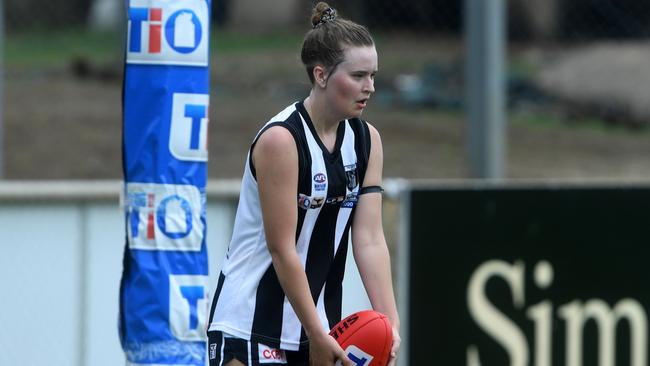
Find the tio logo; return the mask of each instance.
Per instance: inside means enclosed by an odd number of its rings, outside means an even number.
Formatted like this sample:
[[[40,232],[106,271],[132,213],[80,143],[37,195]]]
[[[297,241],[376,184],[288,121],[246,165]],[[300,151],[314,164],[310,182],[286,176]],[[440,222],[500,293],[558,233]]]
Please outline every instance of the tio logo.
[[[202,94],[173,93],[169,148],[172,155],[179,160],[204,162],[208,160],[208,107],[209,95]]]
[[[130,249],[153,250],[200,251],[204,234],[202,216],[202,197],[197,187],[190,185],[172,185],[137,183],[127,183],[126,189],[127,201],[127,232]]]
[[[208,278],[207,276],[193,275],[169,275],[169,322],[172,333],[178,340],[187,341],[201,341],[205,340],[205,333],[207,305],[207,295],[206,291]]]
[[[621,343],[617,341],[617,326],[622,321],[626,321],[629,331],[629,348],[622,350],[630,353],[630,365],[635,366],[647,366],[648,321],[644,308],[637,300],[629,298],[621,299],[612,308],[603,300],[597,298],[571,301],[558,307],[554,312],[552,300],[544,300],[527,308],[525,314],[534,323],[534,360],[530,361],[529,343],[521,327],[491,302],[486,293],[487,284],[490,279],[499,279],[507,284],[511,291],[513,304],[516,309],[525,309],[525,270],[523,261],[517,261],[513,264],[498,260],[491,260],[482,264],[472,275],[467,290],[467,299],[470,315],[480,328],[491,337],[508,353],[511,366],[551,366],[553,358],[553,335],[557,335],[553,328],[559,322],[552,318],[555,312],[565,322],[565,365],[576,366],[583,366],[583,352],[598,352],[599,366],[614,366],[616,362],[616,346]],[[548,289],[553,283],[554,271],[552,265],[546,261],[541,261],[534,267],[533,282],[538,289]],[[590,319],[594,321],[598,335],[598,349],[582,347],[586,324]],[[473,345],[467,348],[467,366],[476,366],[490,363],[484,359],[481,363],[478,346]]]
[[[161,0],[131,0],[128,11],[129,19],[128,28],[127,63],[160,64],[169,64],[207,66],[207,37],[205,33],[209,26],[208,8],[206,0],[165,1]]]

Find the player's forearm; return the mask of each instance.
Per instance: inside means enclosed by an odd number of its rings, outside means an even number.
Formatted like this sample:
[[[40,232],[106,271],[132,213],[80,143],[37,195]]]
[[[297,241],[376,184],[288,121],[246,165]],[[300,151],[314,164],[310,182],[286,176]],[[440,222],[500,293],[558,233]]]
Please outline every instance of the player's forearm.
[[[385,314],[389,319],[394,327],[399,328],[400,322],[396,306],[392,283],[392,279],[389,253],[384,240],[378,240],[378,244],[372,244],[355,246],[354,257],[367,293],[371,302],[373,309]]]
[[[289,250],[285,252],[272,250],[271,253],[274,267],[281,285],[305,331],[308,337],[325,332],[318,316],[314,302],[312,298],[306,274],[298,256],[294,251]]]

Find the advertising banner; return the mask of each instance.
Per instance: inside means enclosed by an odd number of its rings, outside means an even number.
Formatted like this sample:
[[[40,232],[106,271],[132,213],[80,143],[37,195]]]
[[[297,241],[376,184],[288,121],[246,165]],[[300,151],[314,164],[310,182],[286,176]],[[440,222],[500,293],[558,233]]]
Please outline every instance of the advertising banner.
[[[120,298],[120,339],[129,365],[205,365],[205,327],[207,303],[208,260],[206,246],[205,188],[207,184],[209,80],[209,37],[211,4],[209,0],[130,0],[128,4],[128,25],[123,96],[123,163],[125,182],[125,221],[126,243]]]
[[[411,365],[506,365],[517,366],[648,365],[648,312],[650,308],[650,265],[650,187],[544,187],[538,188],[436,189],[416,189],[410,193],[409,225],[410,247],[409,261],[408,354]]]

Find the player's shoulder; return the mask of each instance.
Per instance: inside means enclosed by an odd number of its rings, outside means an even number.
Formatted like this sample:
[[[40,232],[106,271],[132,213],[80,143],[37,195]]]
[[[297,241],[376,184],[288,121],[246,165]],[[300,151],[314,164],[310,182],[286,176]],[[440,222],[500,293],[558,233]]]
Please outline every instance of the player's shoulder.
[[[362,136],[367,134],[367,139],[373,141],[380,141],[380,135],[378,129],[369,121],[358,118],[354,118],[349,120],[352,126],[356,126],[356,128],[362,132]]]
[[[259,137],[256,144],[258,149],[260,148],[264,150],[281,151],[285,150],[289,148],[295,149],[295,142],[294,137],[290,130],[281,124],[275,124],[269,126]]]

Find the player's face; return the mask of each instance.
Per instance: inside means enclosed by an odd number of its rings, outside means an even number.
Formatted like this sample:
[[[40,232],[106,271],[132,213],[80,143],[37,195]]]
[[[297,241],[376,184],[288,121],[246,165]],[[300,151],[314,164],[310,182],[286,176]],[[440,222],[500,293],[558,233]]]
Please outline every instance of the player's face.
[[[365,108],[368,100],[374,91],[374,78],[378,68],[378,59],[376,50],[374,46],[366,46],[364,47],[350,47],[344,51],[344,60],[334,71],[329,78],[327,85],[327,94],[329,105],[333,108],[345,118],[350,118],[359,117]]]

